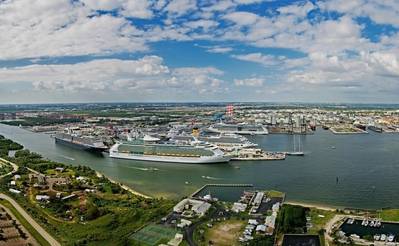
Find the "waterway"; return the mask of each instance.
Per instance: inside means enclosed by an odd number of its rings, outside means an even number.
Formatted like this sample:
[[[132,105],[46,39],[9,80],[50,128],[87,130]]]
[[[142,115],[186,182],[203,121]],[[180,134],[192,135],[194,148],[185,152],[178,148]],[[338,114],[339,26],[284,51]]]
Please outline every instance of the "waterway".
[[[319,128],[314,135],[301,136],[301,142],[306,153],[304,157],[289,156],[285,161],[252,161],[232,162],[228,164],[198,165],[159,163],[112,159],[105,155],[100,156],[56,144],[49,134],[35,133],[16,127],[0,124],[0,134],[20,143],[30,150],[37,152],[52,160],[74,165],[87,165],[111,178],[129,186],[136,190],[145,194],[170,198],[178,198],[191,193],[206,183],[248,183],[263,189],[273,189],[286,192],[286,200],[343,207],[374,208],[399,207],[399,134],[381,134],[377,133],[346,135],[335,135]],[[293,147],[293,137],[288,135],[269,135],[265,136],[250,136],[250,140],[258,143],[262,149],[275,151],[290,151]]]

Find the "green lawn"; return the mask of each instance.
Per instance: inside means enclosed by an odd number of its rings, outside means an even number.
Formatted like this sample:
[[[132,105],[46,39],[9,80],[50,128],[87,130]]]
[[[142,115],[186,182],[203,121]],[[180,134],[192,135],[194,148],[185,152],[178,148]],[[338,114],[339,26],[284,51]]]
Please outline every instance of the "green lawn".
[[[311,208],[309,213],[308,214],[311,218],[311,222],[313,225],[313,227],[309,229],[308,233],[311,234],[318,234],[319,230],[324,228],[325,224],[329,221],[334,217],[335,213],[334,211],[323,210],[314,208]]]
[[[7,208],[8,208],[21,224],[36,240],[40,245],[50,245],[41,235],[39,232],[37,232],[35,228],[29,223],[25,219],[14,207],[12,204],[5,200],[0,199],[0,204],[1,204]]]
[[[387,221],[399,221],[399,209],[383,209],[380,215],[382,219],[382,220]]]

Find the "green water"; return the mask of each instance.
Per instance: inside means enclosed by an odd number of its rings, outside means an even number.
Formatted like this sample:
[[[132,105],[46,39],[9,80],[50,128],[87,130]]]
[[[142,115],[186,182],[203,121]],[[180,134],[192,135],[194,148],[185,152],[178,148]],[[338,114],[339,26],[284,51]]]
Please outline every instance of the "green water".
[[[97,156],[86,152],[55,144],[53,139],[48,135],[30,132],[19,128],[0,124],[0,134],[12,139],[50,159],[74,165],[80,164],[89,166],[145,194],[175,198],[191,193],[201,186],[207,183],[251,183],[259,188],[280,190],[287,193],[287,200],[346,207],[376,208],[389,207],[399,207],[399,134],[380,134],[376,133],[352,135],[334,135],[328,131],[318,129],[314,135],[302,136],[302,141],[306,155],[302,157],[289,157],[284,161],[258,161],[232,162],[228,164],[199,165],[158,163],[112,159],[105,156]],[[262,148],[269,150],[283,151],[292,150],[293,136],[284,135],[250,136],[251,141],[257,142]],[[147,171],[149,167],[156,168],[160,171]]]

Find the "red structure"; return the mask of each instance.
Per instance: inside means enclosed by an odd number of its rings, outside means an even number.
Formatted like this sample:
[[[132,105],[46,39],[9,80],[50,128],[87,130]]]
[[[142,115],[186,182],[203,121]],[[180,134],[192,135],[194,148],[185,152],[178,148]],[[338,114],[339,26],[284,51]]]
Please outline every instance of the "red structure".
[[[234,106],[230,104],[231,105],[227,105],[226,108],[226,116],[232,118],[233,116],[234,110]]]

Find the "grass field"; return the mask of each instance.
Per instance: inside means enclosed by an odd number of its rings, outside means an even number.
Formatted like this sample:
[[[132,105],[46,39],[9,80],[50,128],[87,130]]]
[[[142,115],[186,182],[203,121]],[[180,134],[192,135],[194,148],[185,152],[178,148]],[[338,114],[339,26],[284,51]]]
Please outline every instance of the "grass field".
[[[145,227],[132,235],[131,238],[132,239],[142,244],[151,246],[153,245],[157,245],[162,241],[166,241],[166,242],[173,238],[174,238],[175,234],[180,231],[160,225],[156,225],[152,224]]]
[[[380,217],[381,215],[382,220],[387,221],[399,221],[399,209],[383,209],[381,212]]]
[[[224,246],[239,245],[238,239],[246,224],[246,222],[241,220],[227,220],[220,223],[216,224],[206,232],[205,237],[206,238],[205,242],[212,241],[213,245],[218,246]]]
[[[335,213],[334,211],[323,210],[314,208],[311,208],[309,214],[307,215],[311,217],[311,222],[313,226],[308,232],[308,234],[318,234],[319,231],[325,227],[326,223],[332,219],[334,217]]]
[[[20,223],[35,239],[40,245],[47,246],[45,245],[50,245],[47,241],[47,240],[42,237],[40,233],[38,233],[34,227],[29,223],[25,219],[14,207],[12,204],[5,200],[0,200],[0,204],[1,204],[10,210]]]

